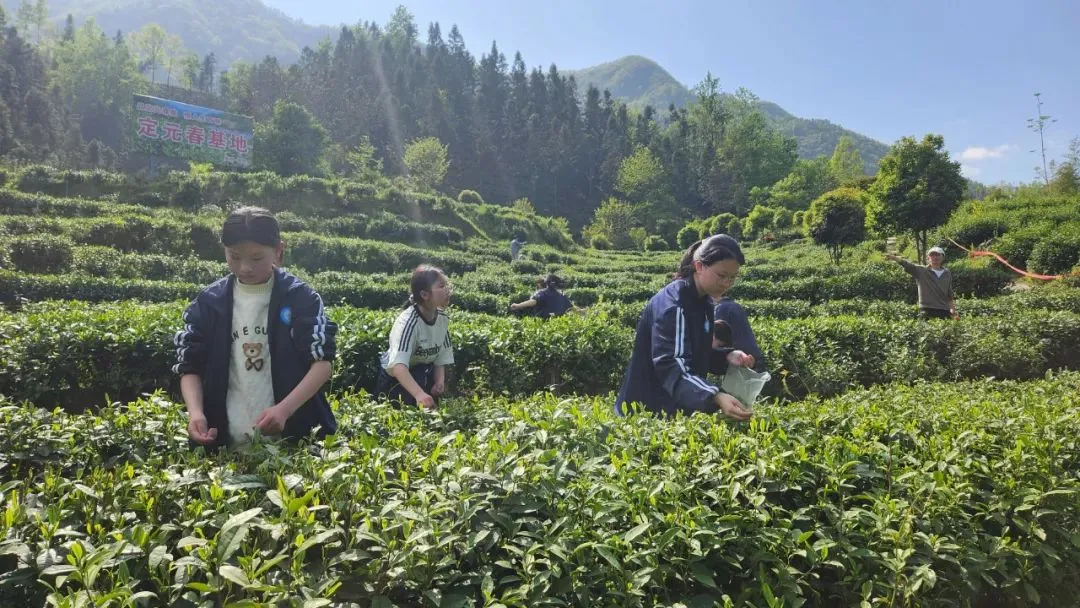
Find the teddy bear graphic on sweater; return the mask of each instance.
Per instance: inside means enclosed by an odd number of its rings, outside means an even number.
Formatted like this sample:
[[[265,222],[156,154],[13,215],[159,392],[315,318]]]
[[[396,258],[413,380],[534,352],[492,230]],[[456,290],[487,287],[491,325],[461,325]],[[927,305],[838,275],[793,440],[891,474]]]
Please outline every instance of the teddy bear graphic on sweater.
[[[265,360],[261,356],[263,347],[263,343],[243,343],[243,350],[245,357],[245,370],[249,371],[253,369],[258,372],[262,370],[265,364]]]

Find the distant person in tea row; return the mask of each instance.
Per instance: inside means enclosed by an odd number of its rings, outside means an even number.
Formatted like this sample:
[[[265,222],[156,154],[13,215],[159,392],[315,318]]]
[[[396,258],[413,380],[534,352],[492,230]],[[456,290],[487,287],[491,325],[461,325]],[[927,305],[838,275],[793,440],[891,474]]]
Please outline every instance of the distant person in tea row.
[[[180,376],[181,390],[188,414],[188,435],[193,444],[212,448],[248,442],[256,432],[299,440],[318,428],[318,437],[336,432],[336,420],[321,389],[331,375],[331,363],[335,356],[336,325],[328,319],[320,295],[307,284],[280,268],[284,252],[278,221],[269,211],[256,207],[242,207],[230,213],[223,225],[220,237],[230,274],[205,288],[183,313],[184,328],[175,335],[177,362],[172,370]]]
[[[953,288],[953,278],[950,270],[944,267],[944,249],[936,246],[930,248],[927,254],[927,266],[920,266],[903,259],[896,254],[886,253],[885,258],[899,263],[907,273],[913,276],[917,284],[918,300],[921,316],[926,319],[940,319],[957,318],[955,307]]]
[[[531,311],[533,316],[543,319],[562,315],[574,308],[573,304],[569,298],[560,291],[563,286],[563,279],[552,273],[537,282],[539,288],[528,300],[510,305],[510,309],[515,312],[526,311]]]
[[[510,243],[511,262],[519,259],[523,248],[527,243],[523,236],[515,235],[513,239]]]

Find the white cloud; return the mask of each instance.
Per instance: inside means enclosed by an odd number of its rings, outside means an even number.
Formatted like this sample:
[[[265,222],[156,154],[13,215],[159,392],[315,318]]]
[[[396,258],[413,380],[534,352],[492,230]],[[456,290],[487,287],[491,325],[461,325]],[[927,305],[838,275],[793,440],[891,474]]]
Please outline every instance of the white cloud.
[[[980,146],[970,147],[966,148],[960,156],[961,160],[968,161],[979,161],[994,158],[1001,158],[1011,148],[1006,143],[992,148],[988,148]]]
[[[981,173],[982,169],[971,165],[961,164],[961,172],[965,177],[974,179],[978,177]]]

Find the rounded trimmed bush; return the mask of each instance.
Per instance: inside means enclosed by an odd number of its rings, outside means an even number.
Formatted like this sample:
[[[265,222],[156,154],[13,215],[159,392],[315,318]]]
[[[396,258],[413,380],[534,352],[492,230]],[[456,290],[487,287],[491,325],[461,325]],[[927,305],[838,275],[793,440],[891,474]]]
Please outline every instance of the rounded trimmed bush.
[[[643,241],[643,249],[646,251],[665,251],[670,249],[669,245],[662,237],[655,235],[650,235]]]
[[[485,203],[481,195],[477,191],[466,189],[460,192],[457,198],[458,202],[469,204],[477,204],[481,205]]]
[[[962,245],[967,246],[977,246],[992,239],[1002,236],[1008,231],[1008,226],[1003,220],[994,218],[968,218],[946,227],[946,235]]]
[[[1037,273],[1054,275],[1067,273],[1080,263],[1080,234],[1072,233],[1051,233],[1035,245],[1028,261],[1030,270]]]
[[[677,233],[677,243],[679,247],[684,249],[687,248],[699,239],[699,232],[697,226],[687,225]]]
[[[31,274],[60,274],[70,270],[73,262],[73,242],[66,237],[44,234],[18,236],[12,239],[9,246],[9,257],[13,266],[19,271]]]

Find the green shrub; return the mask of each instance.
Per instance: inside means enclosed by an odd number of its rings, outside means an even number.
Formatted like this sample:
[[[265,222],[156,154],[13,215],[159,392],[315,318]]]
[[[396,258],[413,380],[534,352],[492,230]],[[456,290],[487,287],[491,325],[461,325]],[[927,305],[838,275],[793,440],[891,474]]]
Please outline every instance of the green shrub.
[[[592,248],[598,250],[608,250],[612,249],[612,243],[605,235],[593,235],[590,240],[589,245]]]
[[[485,204],[481,195],[477,191],[467,189],[460,191],[457,200],[462,203],[481,205]]]
[[[643,247],[645,251],[664,251],[670,249],[669,245],[662,237],[655,235],[650,235],[643,241]]]
[[[1057,233],[1046,236],[1033,247],[1028,264],[1031,271],[1042,274],[1054,275],[1067,273],[1080,264],[1080,231],[1072,232]]]
[[[23,272],[35,274],[56,274],[66,272],[71,268],[73,257],[73,245],[70,239],[65,237],[42,234],[19,236],[12,238],[9,243],[9,259],[16,270]]]
[[[1009,227],[1004,220],[996,218],[976,218],[966,217],[962,221],[950,222],[944,228],[944,234],[963,246],[972,247],[977,247],[984,243],[996,238],[1000,237],[1009,231]]]
[[[680,249],[685,249],[690,247],[694,243],[700,239],[699,235],[699,231],[697,227],[692,225],[688,225],[679,230],[677,237],[677,243]]]
[[[545,394],[523,399],[446,400],[435,413],[399,409],[355,393],[333,399],[339,435],[300,449],[271,440],[219,455],[189,448],[182,409],[159,393],[122,406],[78,414],[8,404],[0,408],[0,433],[10,505],[5,520],[5,541],[16,551],[0,591],[19,606],[44,606],[61,593],[129,597],[137,588],[161,605],[216,604],[222,596],[256,605],[290,605],[299,589],[328,601],[366,606],[479,605],[496,597],[502,604],[586,606],[628,605],[851,606],[863,604],[938,607],[974,605],[1072,605],[1080,550],[1072,541],[1080,524],[1075,444],[1080,376],[1070,372],[1027,383],[989,381],[880,387],[830,399],[812,398],[792,408],[763,402],[754,425],[736,425],[712,415],[663,420],[647,416],[616,418],[609,399]],[[182,585],[166,573],[185,568]],[[364,584],[340,585],[362,575]]]

